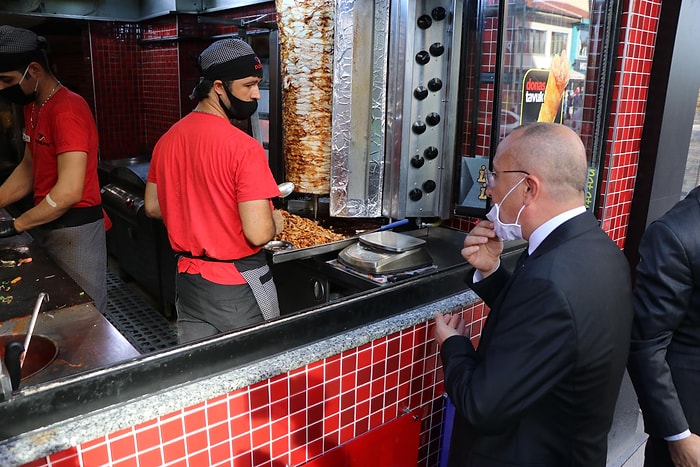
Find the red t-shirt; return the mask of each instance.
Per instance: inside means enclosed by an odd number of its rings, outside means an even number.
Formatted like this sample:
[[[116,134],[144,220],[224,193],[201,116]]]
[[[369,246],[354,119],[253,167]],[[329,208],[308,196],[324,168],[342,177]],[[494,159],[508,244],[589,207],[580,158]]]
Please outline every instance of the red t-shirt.
[[[62,86],[43,106],[38,114],[38,108],[34,113],[34,122],[37,128],[32,128],[31,121],[32,104],[25,107],[25,133],[29,138],[28,144],[32,155],[34,183],[34,204],[40,203],[55,185],[58,177],[57,156],[62,153],[73,151],[87,152],[87,164],[82,199],[72,207],[85,207],[101,205],[101,195],[97,171],[98,157],[98,134],[94,118],[86,102],[82,97]]]
[[[147,180],[157,185],[158,200],[171,245],[174,250],[224,260],[240,259],[258,252],[260,248],[249,243],[244,236],[238,209],[239,202],[274,198],[280,194],[269,167],[265,152],[259,142],[234,126],[226,119],[210,114],[191,112],[168,130],[159,140],[154,149]],[[221,284],[244,284],[245,280],[232,263],[205,261],[188,258],[179,258],[178,272],[198,274],[210,281]]]

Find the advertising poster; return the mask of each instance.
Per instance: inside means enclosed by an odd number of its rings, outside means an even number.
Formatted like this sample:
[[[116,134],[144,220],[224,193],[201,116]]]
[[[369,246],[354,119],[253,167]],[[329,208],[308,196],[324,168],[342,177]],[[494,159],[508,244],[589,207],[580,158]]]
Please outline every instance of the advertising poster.
[[[545,96],[550,70],[544,69],[530,69],[525,72],[523,80],[523,85],[521,109],[521,124],[543,121],[562,123],[563,119],[563,107],[564,103],[562,97],[564,90],[559,96],[558,102],[549,101],[546,105],[548,108],[544,113],[548,115],[552,115],[553,120],[544,120],[539,118],[545,104]]]
[[[526,71],[523,80],[521,123],[542,122],[550,122],[562,123],[563,113],[563,96],[570,78],[570,66],[565,50],[552,57],[551,65],[549,70],[533,69]]]

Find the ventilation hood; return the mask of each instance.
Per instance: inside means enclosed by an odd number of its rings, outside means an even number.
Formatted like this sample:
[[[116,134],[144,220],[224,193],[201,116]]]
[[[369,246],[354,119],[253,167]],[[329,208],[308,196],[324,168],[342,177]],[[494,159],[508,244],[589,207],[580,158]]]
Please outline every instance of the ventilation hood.
[[[11,24],[15,26],[28,28],[40,24],[47,18],[79,19],[113,21],[140,21],[172,13],[204,13],[237,8],[261,3],[265,0],[202,0],[198,1],[184,0],[122,0],[118,1],[102,0],[3,0],[0,4],[0,24]]]

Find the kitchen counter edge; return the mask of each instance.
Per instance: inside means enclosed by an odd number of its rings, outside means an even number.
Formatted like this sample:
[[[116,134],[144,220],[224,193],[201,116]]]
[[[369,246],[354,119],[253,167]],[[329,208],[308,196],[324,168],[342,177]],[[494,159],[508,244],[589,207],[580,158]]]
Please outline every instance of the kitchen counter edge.
[[[17,466],[103,436],[128,427],[133,426],[254,384],[381,338],[431,320],[437,312],[454,312],[480,301],[478,297],[471,289],[381,320],[321,340],[252,362],[212,376],[195,380],[103,408],[46,426],[0,442],[0,464],[4,466]]]

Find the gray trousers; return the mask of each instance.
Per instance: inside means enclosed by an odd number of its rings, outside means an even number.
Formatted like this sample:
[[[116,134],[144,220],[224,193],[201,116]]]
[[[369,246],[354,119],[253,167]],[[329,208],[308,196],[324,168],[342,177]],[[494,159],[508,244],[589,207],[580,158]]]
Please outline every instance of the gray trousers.
[[[63,270],[94,300],[96,308],[102,313],[106,312],[107,292],[106,280],[107,264],[107,257],[106,240],[104,219],[78,226],[53,229],[40,229],[39,241],[53,261]]]
[[[178,332],[180,344],[234,329],[256,324],[265,321],[249,284],[235,285],[223,285],[214,283],[202,278],[199,274],[178,273],[176,277],[176,289],[177,293],[176,304]]]

